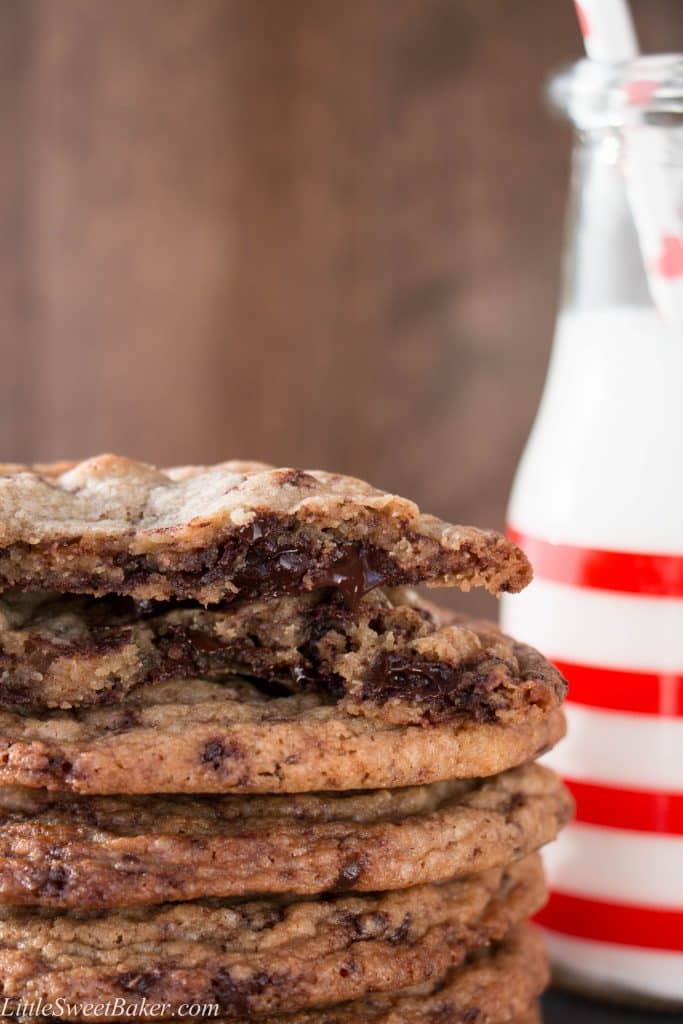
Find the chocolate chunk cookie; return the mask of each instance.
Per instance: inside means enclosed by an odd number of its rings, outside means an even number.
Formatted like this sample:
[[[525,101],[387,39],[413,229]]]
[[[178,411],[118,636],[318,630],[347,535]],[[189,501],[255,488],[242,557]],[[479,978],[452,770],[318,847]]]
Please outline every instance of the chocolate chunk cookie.
[[[542,942],[530,926],[522,926],[513,930],[503,942],[473,955],[464,966],[450,971],[444,976],[404,994],[384,995],[331,1008],[306,1011],[265,1018],[263,1024],[373,1024],[465,1024],[508,1024],[533,1012],[533,1003],[549,982],[549,968]]]
[[[258,1018],[261,1024],[511,1024],[518,1020],[525,1022],[538,1020],[536,1000],[549,981],[549,968],[542,942],[530,926],[522,926],[515,929],[501,942],[472,955],[462,967],[449,970],[446,974],[427,983],[393,994],[379,995],[329,1008],[321,1008]],[[221,1020],[235,1020],[224,1016]]]
[[[544,904],[546,895],[540,858],[536,855],[509,868],[439,885],[425,885],[395,893],[290,902],[276,899],[247,903],[191,903],[106,913],[56,912],[0,908],[0,965],[4,999],[28,1001],[113,1002],[120,998],[126,1007],[135,1007],[143,994],[149,1002],[165,1004],[163,1018],[176,1017],[187,1002],[217,1006],[220,1015],[239,1018],[333,1004],[429,981],[463,962],[471,951],[504,938],[505,934]]]
[[[519,1017],[525,1018],[533,1012],[532,1005],[549,982],[548,959],[540,938],[528,925],[513,930],[504,941],[472,955],[464,966],[448,972],[442,977],[403,993],[378,995],[329,1009],[312,1010],[263,1019],[263,1024],[510,1024]]]
[[[168,678],[215,677],[244,672],[296,692],[317,688],[350,714],[372,715],[395,723],[471,720],[482,722],[524,720],[530,706],[546,708],[559,705],[566,689],[559,673],[535,651],[504,636],[494,624],[466,619],[420,601],[413,592],[377,590],[363,597],[353,612],[335,592],[324,591],[260,602],[205,609],[199,606],[139,605],[127,598],[56,597],[38,593],[7,592],[0,600],[0,699],[3,704],[62,707],[119,701],[134,687]]]
[[[223,600],[268,598],[331,586],[341,590],[350,604],[372,588],[422,582],[436,586],[484,586],[494,594],[522,589],[532,576],[524,553],[499,534],[470,527],[453,526],[420,512],[415,503],[376,489],[357,479],[324,472],[274,468],[256,463],[229,462],[215,466],[161,470],[121,457],[105,454],[71,466],[0,466],[0,587],[80,593],[129,595],[141,599],[195,599],[204,605]]]
[[[252,894],[317,893],[333,890],[372,892],[446,880],[504,865],[531,852],[553,839],[571,814],[572,802],[566,789],[551,769],[531,764],[488,780],[442,783],[405,789],[337,794],[332,793],[278,797],[76,797],[25,789],[0,790],[0,903],[37,904],[58,908],[108,908],[210,897],[234,897]]]
[[[493,774],[537,757],[563,736],[565,725],[558,698],[544,705],[531,702],[522,717],[462,716],[435,722],[393,723],[390,718],[354,714],[321,690],[283,695],[265,682],[234,676],[225,681],[173,680],[143,686],[129,694],[121,704],[59,711],[0,709],[0,785],[21,785],[92,794],[123,793],[280,793],[396,787]],[[530,680],[533,693],[540,656],[530,653]],[[506,679],[504,671],[492,673],[491,680]]]

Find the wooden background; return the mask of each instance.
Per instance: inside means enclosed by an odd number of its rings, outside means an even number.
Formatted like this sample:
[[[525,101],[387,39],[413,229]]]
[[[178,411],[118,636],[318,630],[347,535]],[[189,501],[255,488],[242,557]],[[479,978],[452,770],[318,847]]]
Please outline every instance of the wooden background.
[[[540,91],[549,69],[581,54],[570,0],[50,0],[0,0],[0,309],[2,320],[0,386],[0,459],[32,460],[116,450],[163,463],[217,460],[236,455],[352,472],[416,497],[430,510],[460,520],[501,525],[511,477],[539,397],[553,325],[570,140],[568,129],[544,112]],[[643,0],[635,5],[642,37],[649,48],[681,47],[681,0]]]

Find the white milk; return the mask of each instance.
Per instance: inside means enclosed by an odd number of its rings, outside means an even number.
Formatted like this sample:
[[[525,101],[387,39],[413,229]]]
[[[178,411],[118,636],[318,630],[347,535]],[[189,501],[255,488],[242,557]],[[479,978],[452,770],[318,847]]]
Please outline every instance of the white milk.
[[[665,326],[653,310],[624,307],[561,314],[543,400],[516,477],[508,513],[508,524],[520,533],[549,543],[618,552],[683,555],[683,330]],[[630,672],[683,674],[683,597],[586,588],[539,578],[522,594],[502,599],[503,628],[539,648],[550,658],[585,667],[590,671],[620,669]],[[572,824],[546,857],[551,888],[566,896],[583,899],[683,914],[683,836],[584,823]],[[569,737],[547,758],[567,779],[608,788],[683,795],[683,717],[606,710],[572,702],[570,674]],[[551,952],[561,972],[588,987],[683,1001],[683,950],[600,940],[556,929],[546,931]]]
[[[519,468],[510,502],[507,521],[519,529],[552,540],[600,548],[683,553],[683,330],[664,325],[653,310],[626,307],[560,315],[544,396]]]

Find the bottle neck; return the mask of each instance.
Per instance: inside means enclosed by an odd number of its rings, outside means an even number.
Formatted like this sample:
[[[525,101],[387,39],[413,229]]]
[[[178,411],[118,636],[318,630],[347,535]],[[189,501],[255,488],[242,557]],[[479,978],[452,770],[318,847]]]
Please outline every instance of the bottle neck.
[[[563,268],[562,308],[567,312],[581,312],[618,307],[642,307],[651,310],[652,304],[635,227],[621,169],[622,147],[622,133],[612,128],[596,128],[583,132],[576,132],[572,165],[572,177]]]

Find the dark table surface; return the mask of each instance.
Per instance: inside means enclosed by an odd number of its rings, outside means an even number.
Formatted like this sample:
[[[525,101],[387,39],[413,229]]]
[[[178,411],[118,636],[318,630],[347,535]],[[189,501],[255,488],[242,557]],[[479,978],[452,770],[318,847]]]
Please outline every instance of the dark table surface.
[[[683,1013],[660,1013],[631,1009],[624,1007],[612,1006],[553,989],[544,998],[544,1024],[673,1024],[683,1022]]]

